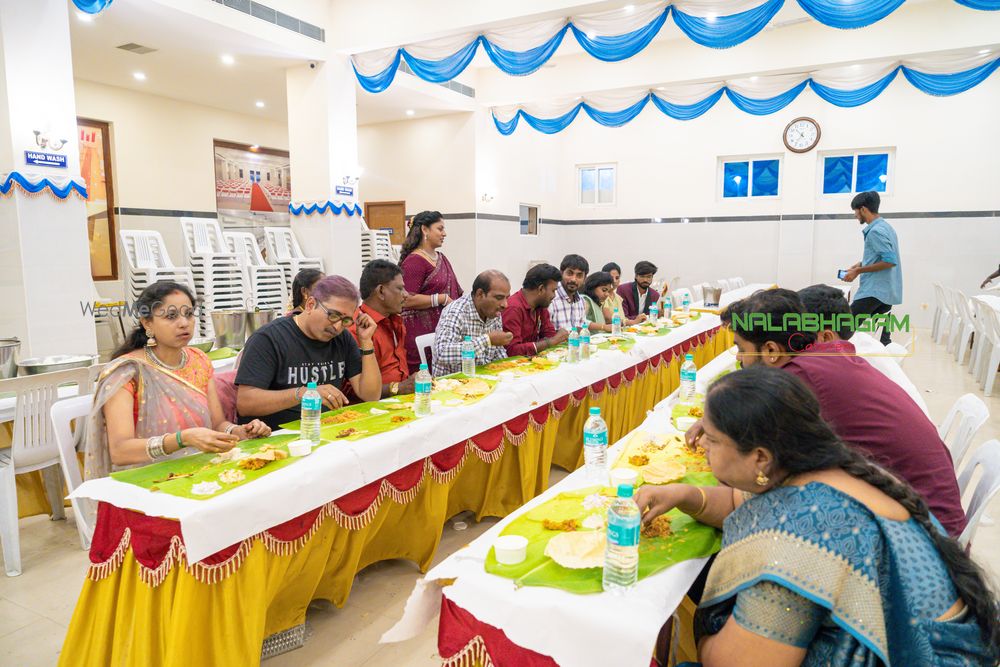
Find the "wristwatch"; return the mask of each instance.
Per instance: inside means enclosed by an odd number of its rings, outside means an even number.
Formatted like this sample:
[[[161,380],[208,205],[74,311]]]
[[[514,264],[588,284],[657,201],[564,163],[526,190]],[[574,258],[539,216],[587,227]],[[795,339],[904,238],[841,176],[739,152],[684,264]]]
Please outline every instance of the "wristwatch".
[[[399,388],[399,382],[391,382],[389,385],[389,389],[390,395],[394,396],[398,394]]]
[[[360,350],[360,354],[363,356],[371,355],[374,354],[374,348],[370,349],[366,349],[368,350],[362,349]]]

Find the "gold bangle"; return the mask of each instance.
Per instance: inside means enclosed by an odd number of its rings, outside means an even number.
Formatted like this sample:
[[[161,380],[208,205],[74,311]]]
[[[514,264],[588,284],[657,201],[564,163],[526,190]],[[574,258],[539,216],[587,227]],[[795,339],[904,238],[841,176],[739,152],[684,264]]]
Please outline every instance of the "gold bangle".
[[[708,501],[706,491],[701,487],[696,486],[695,488],[700,492],[702,498],[702,502],[700,507],[697,511],[690,515],[694,518],[696,518],[702,514],[706,510]]]

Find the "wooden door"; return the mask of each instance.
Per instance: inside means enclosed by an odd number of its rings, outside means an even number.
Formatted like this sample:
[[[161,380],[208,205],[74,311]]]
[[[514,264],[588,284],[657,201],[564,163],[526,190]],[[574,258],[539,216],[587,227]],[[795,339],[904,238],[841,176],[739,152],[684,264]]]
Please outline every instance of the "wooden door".
[[[365,219],[369,228],[373,230],[384,229],[390,232],[392,245],[402,245],[406,232],[406,224],[405,201],[388,201],[386,202],[365,202],[364,209]]]

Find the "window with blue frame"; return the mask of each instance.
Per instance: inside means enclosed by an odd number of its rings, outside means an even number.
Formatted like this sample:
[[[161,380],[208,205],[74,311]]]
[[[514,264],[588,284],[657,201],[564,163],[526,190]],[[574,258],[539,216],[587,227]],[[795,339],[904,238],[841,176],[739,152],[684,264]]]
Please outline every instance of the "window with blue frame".
[[[776,158],[767,158],[763,159],[722,160],[722,198],[765,197],[773,197],[779,195],[779,182],[780,160]]]
[[[889,152],[878,153],[857,153],[825,156],[823,160],[823,194],[848,194],[869,191],[886,192],[889,176]]]

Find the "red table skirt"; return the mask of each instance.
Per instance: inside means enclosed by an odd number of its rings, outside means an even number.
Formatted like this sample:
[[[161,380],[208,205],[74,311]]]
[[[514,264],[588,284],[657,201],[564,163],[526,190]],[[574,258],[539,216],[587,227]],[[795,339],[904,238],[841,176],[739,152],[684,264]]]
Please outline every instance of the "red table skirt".
[[[439,624],[438,649],[446,667],[560,667],[551,657],[514,644],[502,630],[478,620],[469,612],[448,599],[443,593]],[[658,667],[658,663],[651,657],[650,667]]]

